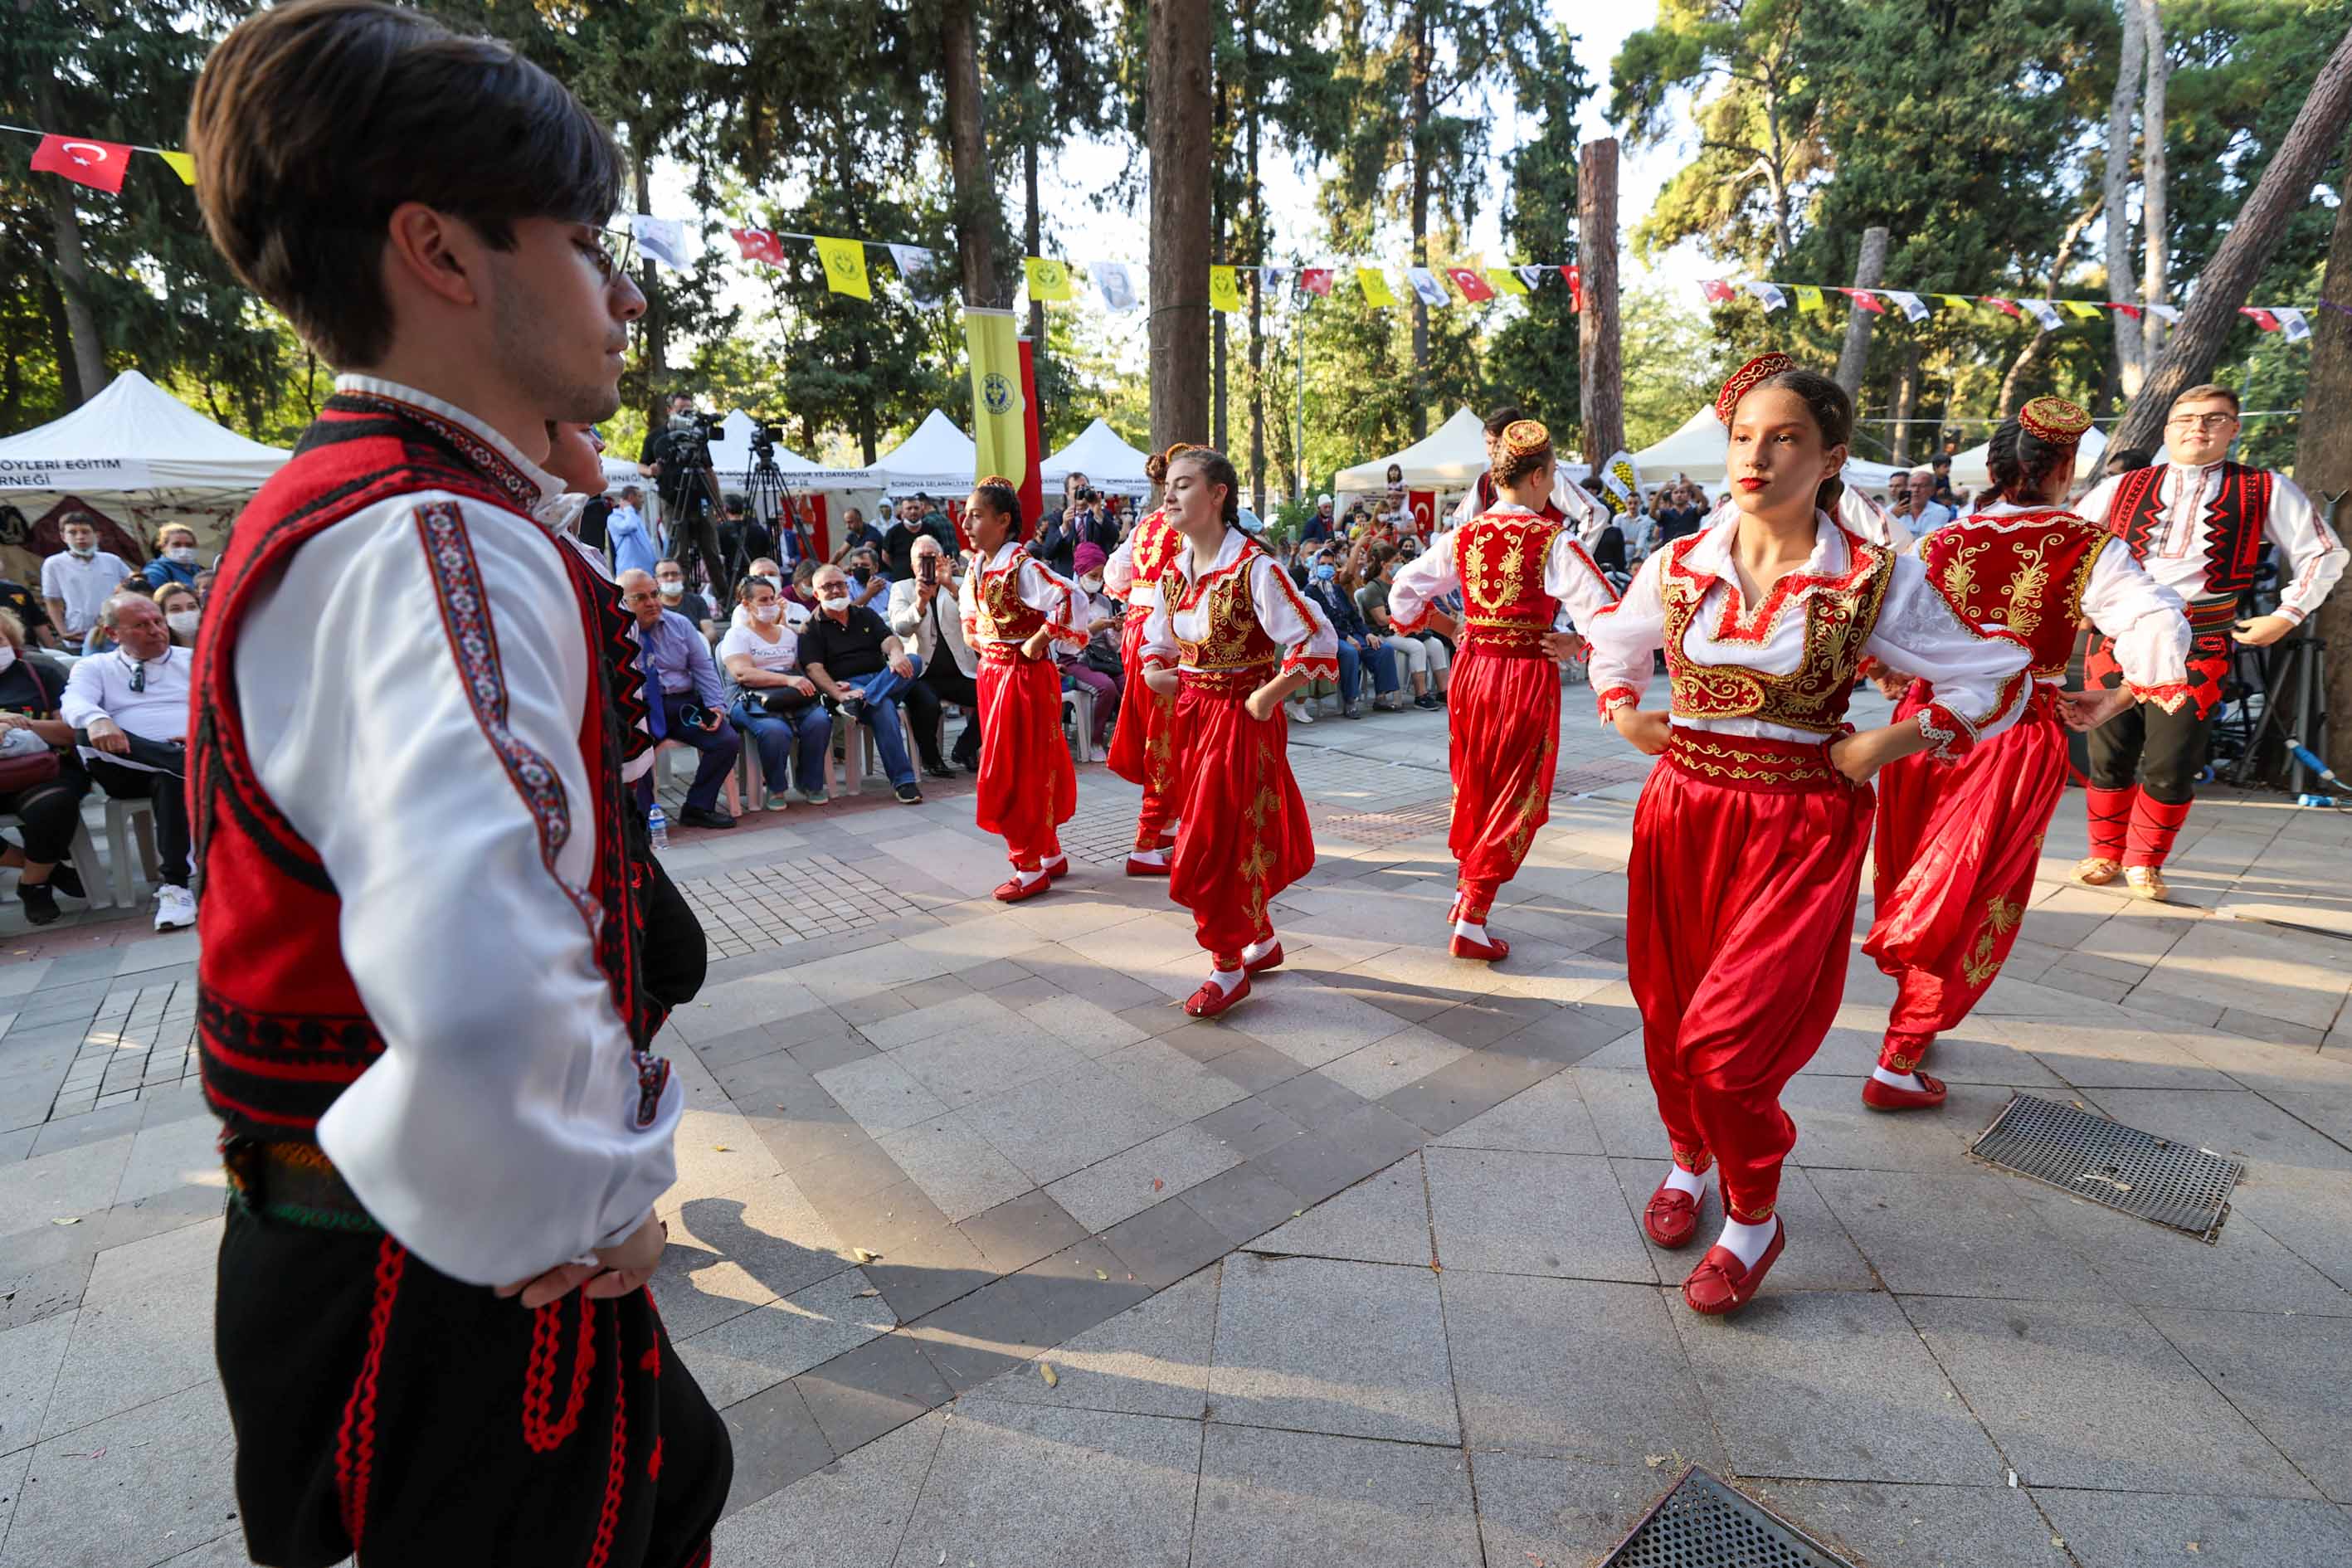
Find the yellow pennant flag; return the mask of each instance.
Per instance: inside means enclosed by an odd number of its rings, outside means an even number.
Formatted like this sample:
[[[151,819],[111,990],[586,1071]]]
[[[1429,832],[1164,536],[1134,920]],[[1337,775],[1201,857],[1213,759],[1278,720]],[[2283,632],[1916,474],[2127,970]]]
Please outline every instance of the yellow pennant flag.
[[[975,459],[975,479],[992,475],[1010,477],[1017,486],[1027,470],[1025,444],[1026,416],[1022,380],[1016,318],[1011,310],[966,307],[964,314],[973,395]]]
[[[1811,285],[1797,285],[1794,290],[1799,310],[1817,310],[1824,308],[1824,299],[1821,287]]]
[[[185,152],[158,150],[158,154],[173,171],[186,185],[193,186],[195,182],[194,165],[193,156]]]
[[[1974,302],[1967,297],[1951,294],[1937,294],[1933,297],[1950,309],[1966,310]]]
[[[862,242],[856,239],[820,237],[815,237],[815,244],[824,272],[828,287],[831,291],[871,300],[871,294]]]
[[[2099,308],[2095,304],[2086,301],[2069,300],[2057,301],[2063,308],[2076,316],[2084,319],[2095,320],[2100,316]]]
[[[1031,300],[1042,301],[1067,301],[1073,300],[1074,292],[1066,264],[1057,259],[1031,257],[1024,259],[1026,281]]]
[[[1491,268],[1484,269],[1484,276],[1500,295],[1525,295],[1530,292],[1515,269],[1508,268]]]
[[[1393,307],[1398,301],[1382,272],[1374,268],[1359,268],[1358,273],[1360,289],[1367,303],[1376,306]]]
[[[1209,301],[1213,309],[1224,313],[1239,313],[1244,308],[1237,276],[1238,268],[1233,266],[1211,266],[1209,281]]]

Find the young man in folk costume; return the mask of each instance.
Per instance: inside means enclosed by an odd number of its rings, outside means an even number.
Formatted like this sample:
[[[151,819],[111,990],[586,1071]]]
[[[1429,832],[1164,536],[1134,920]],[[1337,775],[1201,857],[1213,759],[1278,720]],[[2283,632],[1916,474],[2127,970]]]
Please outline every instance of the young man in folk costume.
[[[961,606],[966,643],[981,657],[978,688],[982,736],[976,809],[978,826],[1005,837],[1014,875],[993,891],[999,901],[1021,901],[1044,891],[1069,868],[1056,831],[1075,813],[1076,772],[1061,734],[1061,680],[1050,650],[1055,642],[1075,651],[1085,647],[1075,585],[1028,556],[1019,541],[1022,528],[1018,493],[1011,480],[991,476],[975,487],[967,504],[966,523],[978,547],[961,584]]]
[[[252,1556],[288,1568],[340,1562],[560,1563],[661,1568],[703,1563],[732,1468],[726,1430],[672,1351],[646,1288],[665,1244],[653,1207],[671,1184],[682,1090],[649,1047],[667,1013],[647,981],[672,931],[647,929],[644,830],[623,775],[647,743],[635,639],[610,581],[536,511],[556,495],[547,421],[593,422],[614,412],[627,325],[644,308],[604,234],[623,172],[609,139],[559,84],[509,48],[365,0],[303,0],[255,14],[215,49],[196,85],[188,135],[208,229],[235,268],[342,373],[322,415],[234,528],[199,638],[191,790],[208,895],[200,916],[198,1047],[232,1187],[219,1260],[215,1347],[236,1436],[238,1507]]]
[[[1556,635],[1560,616],[1583,625],[1615,602],[1616,594],[1563,521],[1538,513],[1552,489],[1558,468],[1549,431],[1538,422],[1519,419],[1501,432],[1493,471],[1499,501],[1468,523],[1438,535],[1428,551],[1399,572],[1391,588],[1391,625],[1405,636],[1432,628],[1458,641],[1449,706],[1450,768],[1455,789],[1450,846],[1461,868],[1457,897],[1450,913],[1450,951],[1457,957],[1494,962],[1508,954],[1508,942],[1486,932],[1486,922],[1498,887],[1514,876],[1548,814],[1557,760],[1559,704],[1559,658],[1573,653],[1573,639]],[[1431,605],[1458,587],[1465,599],[1459,627]]]
[[[1875,916],[1864,949],[1898,985],[1878,1065],[1861,1090],[1865,1105],[1886,1111],[1941,1105],[1946,1086],[1918,1068],[1935,1036],[1958,1025],[1994,980],[2015,941],[2039,863],[2041,845],[2068,774],[2066,729],[2090,729],[2137,700],[2170,714],[2186,703],[2189,629],[2178,595],[2151,580],[2121,541],[2062,508],[2089,414],[2068,401],[2037,397],[1995,432],[1988,456],[1992,487],[1979,510],[1922,535],[1916,550],[1930,582],[1968,625],[2003,627],[2032,649],[2032,696],[2020,722],[1948,767],[1916,756],[1895,761],[1880,773],[1874,860]],[[2068,696],[2062,689],[2079,624],[2095,626],[2125,671],[2124,687]],[[1905,721],[1934,700],[1932,684],[1913,682],[1895,714]]]
[[[1129,876],[1168,876],[1180,825],[1176,815],[1181,796],[1181,761],[1174,748],[1175,697],[1153,690],[1146,682],[1142,654],[1144,628],[1150,612],[1160,605],[1160,577],[1184,542],[1161,506],[1147,512],[1109,556],[1104,569],[1104,591],[1128,606],[1120,634],[1125,688],[1107,763],[1115,774],[1143,788],[1134,844],[1125,867]],[[1145,459],[1146,475],[1164,499],[1169,464],[1192,446],[1180,441]]]
[[[2238,398],[2229,388],[2210,384],[2189,388],[2174,400],[2164,429],[2168,463],[2109,477],[2084,497],[2076,510],[2124,540],[2152,577],[2185,600],[2193,640],[2189,660],[2189,701],[2173,711],[2142,703],[2125,711],[2089,737],[2091,769],[2086,798],[2091,848],[2074,875],[2093,886],[2111,883],[2120,869],[2136,894],[2158,900],[2168,895],[2162,869],[2191,805],[2232,658],[2232,644],[2261,647],[2277,642],[2318,607],[2346,569],[2347,551],[2302,491],[2285,476],[2230,462],[2226,455],[2240,428]],[[2239,596],[2253,585],[2264,541],[2276,545],[2281,602],[2274,614],[2239,619]],[[2093,637],[2085,662],[2085,682],[2116,689],[2127,679],[2105,636]]]
[[[1719,1163],[1726,1221],[1720,1238],[1683,1285],[1685,1301],[1701,1314],[1733,1312],[1750,1300],[1781,1249],[1786,1229],[1775,1208],[1782,1163],[1796,1140],[1780,1090],[1817,1051],[1840,1006],[1877,768],[1916,752],[1955,760],[2011,722],[2023,703],[2027,651],[2017,640],[1963,624],[1930,585],[1917,560],[1870,544],[1836,522],[1835,502],[1854,416],[1850,396],[1832,380],[1771,353],[1737,371],[1718,397],[1737,508],[1733,518],[1651,554],[1619,603],[1584,626],[1601,711],[1636,748],[1664,758],[1650,773],[1634,817],[1627,925],[1629,976],[1643,1018],[1645,1056],[1673,1163],[1643,1213],[1643,1228],[1660,1247],[1680,1247],[1695,1237],[1708,1169]],[[1927,674],[1937,698],[1902,722],[1855,733],[1844,720],[1852,689],[1866,657]],[[1640,709],[1660,649],[1671,681],[1671,713]]]
[[[1287,763],[1286,699],[1315,678],[1337,679],[1337,637],[1321,609],[1302,594],[1271,554],[1238,527],[1238,479],[1229,459],[1212,450],[1196,447],[1171,461],[1164,507],[1185,543],[1160,576],[1161,595],[1147,624],[1143,655],[1152,690],[1177,698],[1175,743],[1182,762],[1181,836],[1171,876],[1171,898],[1194,913],[1198,942],[1213,955],[1213,973],[1183,1005],[1193,1016],[1215,1016],[1249,995],[1252,975],[1278,967],[1284,958],[1268,908],[1271,900],[1313,868],[1312,826]]]

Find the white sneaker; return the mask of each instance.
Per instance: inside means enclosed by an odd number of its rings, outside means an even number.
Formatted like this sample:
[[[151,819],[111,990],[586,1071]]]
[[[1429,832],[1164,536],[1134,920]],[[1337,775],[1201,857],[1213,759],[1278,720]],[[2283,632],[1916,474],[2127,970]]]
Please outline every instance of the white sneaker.
[[[1316,721],[1314,716],[1303,704],[1294,701],[1288,705],[1289,713],[1294,722],[1304,724],[1310,724]]]
[[[196,903],[190,890],[184,887],[165,885],[158,889],[154,929],[160,932],[194,927],[196,918]]]

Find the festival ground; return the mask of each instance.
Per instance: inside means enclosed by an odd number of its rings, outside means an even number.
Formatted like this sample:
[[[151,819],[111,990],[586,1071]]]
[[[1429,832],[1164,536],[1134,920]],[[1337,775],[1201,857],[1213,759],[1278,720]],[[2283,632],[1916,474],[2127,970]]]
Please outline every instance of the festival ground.
[[[1863,1563],[2342,1565],[2352,1541],[2352,819],[2225,793],[2200,804],[2171,870],[2176,908],[2060,881],[2083,846],[2079,794],[2063,805],[2011,968],[1929,1065],[1953,1085],[1942,1114],[1874,1116],[1858,1102],[1890,989],[1856,951],[1842,1026],[1787,1096],[1801,1131],[1784,1198],[1790,1247],[1755,1306],[1729,1321],[1694,1318],[1674,1289],[1693,1256],[1653,1252],[1634,1218],[1663,1163],[1622,956],[1630,807],[1646,764],[1594,723],[1583,688],[1569,692],[1554,819],[1493,917],[1516,951],[1498,969],[1448,960],[1443,714],[1297,728],[1292,752],[1323,858],[1276,910],[1289,963],[1224,1022],[1190,1023],[1178,1008],[1202,963],[1162,883],[1122,878],[1135,790],[1084,767],[1072,878],[1042,900],[999,905],[1002,847],[973,829],[968,785],[908,811],[883,797],[678,839],[667,858],[713,928],[713,983],[667,1037],[690,1092],[658,1299],[681,1351],[736,1431],[738,1485],[716,1562],[845,1568],[1583,1564],[1607,1551],[1689,1460],[1729,1475]],[[243,1563],[210,1331],[221,1183],[189,1063],[194,936],[148,939],[142,921],[90,921],[26,936],[12,903],[0,952],[0,1568]],[[2246,1159],[2233,1214],[2212,1247],[1982,1167],[1964,1151],[2016,1087]]]

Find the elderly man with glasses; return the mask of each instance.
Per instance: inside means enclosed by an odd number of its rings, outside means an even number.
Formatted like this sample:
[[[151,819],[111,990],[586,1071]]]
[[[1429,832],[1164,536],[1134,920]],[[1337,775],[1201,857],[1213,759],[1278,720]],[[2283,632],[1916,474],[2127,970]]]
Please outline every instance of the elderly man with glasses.
[[[147,595],[124,591],[104,601],[98,622],[112,637],[114,648],[78,661],[68,677],[59,715],[74,728],[89,773],[112,798],[151,800],[161,866],[154,927],[160,931],[193,926],[197,910],[190,887],[190,822],[186,792],[186,739],[190,703],[191,654],[173,645],[162,609]]]

